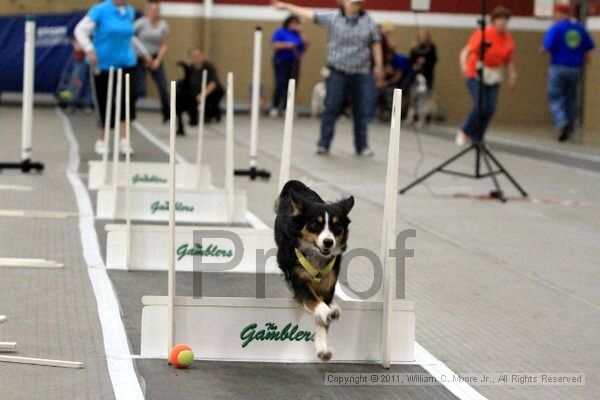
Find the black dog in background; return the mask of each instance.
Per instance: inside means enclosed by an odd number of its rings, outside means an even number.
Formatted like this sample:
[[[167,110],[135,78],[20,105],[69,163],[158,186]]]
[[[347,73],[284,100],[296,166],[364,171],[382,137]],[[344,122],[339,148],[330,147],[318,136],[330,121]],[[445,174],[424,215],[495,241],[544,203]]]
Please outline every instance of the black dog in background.
[[[327,203],[315,192],[301,182],[292,180],[286,183],[275,205],[276,217],[274,230],[276,243],[278,248],[277,261],[294,296],[300,307],[314,316],[316,324],[315,337],[315,347],[317,356],[324,361],[331,359],[332,353],[327,344],[327,333],[330,322],[339,319],[341,312],[340,307],[333,303],[335,288],[340,269],[342,255],[347,245],[349,220],[348,215],[355,203],[352,196],[334,203]]]
[[[191,126],[197,126],[199,118],[199,105],[198,96],[202,90],[202,71],[207,69],[207,93],[211,87],[214,87],[206,99],[205,114],[205,122],[209,123],[216,119],[217,123],[221,118],[221,112],[219,104],[224,95],[224,90],[217,76],[215,68],[209,63],[205,61],[200,67],[180,61],[178,64],[184,70],[184,78],[177,81],[176,111],[177,115],[177,135],[185,135],[183,120],[183,113],[188,113]]]

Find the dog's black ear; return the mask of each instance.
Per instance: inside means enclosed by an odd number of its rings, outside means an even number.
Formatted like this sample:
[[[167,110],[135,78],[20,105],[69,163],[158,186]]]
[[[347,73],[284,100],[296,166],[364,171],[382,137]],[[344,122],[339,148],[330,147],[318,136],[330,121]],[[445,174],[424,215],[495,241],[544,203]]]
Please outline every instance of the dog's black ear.
[[[290,193],[291,200],[292,206],[292,216],[297,216],[302,215],[305,210],[307,206],[307,205],[303,198],[297,194],[297,193],[292,190]]]
[[[346,215],[348,215],[352,209],[355,203],[354,197],[352,196],[351,196],[347,198],[339,201],[337,204]]]

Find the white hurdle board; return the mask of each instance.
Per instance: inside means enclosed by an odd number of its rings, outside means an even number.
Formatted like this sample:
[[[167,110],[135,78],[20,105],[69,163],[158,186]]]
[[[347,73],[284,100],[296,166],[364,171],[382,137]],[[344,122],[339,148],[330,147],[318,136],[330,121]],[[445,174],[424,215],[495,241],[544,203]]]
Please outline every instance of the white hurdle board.
[[[314,342],[314,317],[302,311],[292,299],[212,298],[175,297],[175,215],[171,214],[170,245],[167,296],[144,296],[143,303],[141,335],[141,353],[142,357],[167,359],[172,346],[177,343],[184,343],[192,347],[196,358],[232,361],[319,362],[315,355]],[[415,325],[414,303],[394,296],[396,274],[389,259],[396,233],[396,203],[390,194],[398,191],[397,175],[399,165],[401,105],[402,92],[395,89],[387,171],[386,204],[384,208],[384,222],[381,257],[385,266],[383,286],[377,301],[336,301],[342,311],[340,320],[333,323],[329,329],[328,341],[333,349],[333,362],[376,362],[388,369],[392,363],[414,363]],[[174,160],[174,147],[171,145],[171,159]],[[175,195],[175,188],[171,186],[171,193]]]
[[[245,191],[236,191],[233,196],[234,200],[233,218],[229,219],[227,202],[228,194],[225,189],[179,189],[175,206],[178,221],[190,223],[227,224],[246,224],[247,198]],[[165,188],[140,186],[131,188],[131,219],[141,221],[155,221],[166,222],[168,218],[168,192]],[[97,219],[126,219],[126,192],[124,187],[117,187],[116,205],[114,201],[114,192],[112,187],[100,188],[97,194]]]
[[[157,162],[131,162],[130,166],[131,170],[129,178],[124,169],[119,169],[118,186],[125,186],[129,184],[133,186],[155,186],[167,188],[168,184],[168,164]],[[176,184],[178,188],[192,189],[196,188],[201,189],[207,189],[211,187],[212,178],[210,165],[201,165],[200,168],[195,164],[177,164],[177,177]],[[112,170],[112,162],[108,162],[105,167],[101,160],[93,160],[88,162],[88,188],[95,191],[104,185],[105,169]]]
[[[226,229],[230,233],[237,235],[243,244],[243,254],[237,267],[226,272],[256,273],[256,250],[262,250],[266,252],[275,247],[272,229],[205,227],[177,226],[175,238],[176,255],[176,271],[194,271],[193,256],[202,255],[202,261],[208,263],[226,263],[238,256],[235,252],[241,249],[236,249],[232,241],[226,238],[216,238],[204,239],[202,244],[194,242],[194,230],[213,231]],[[105,228],[107,232],[107,241],[106,268],[111,269],[137,271],[166,271],[169,257],[167,246],[163,245],[168,241],[168,227],[159,225],[131,225],[131,256],[129,269],[127,266],[127,225],[108,224]],[[274,256],[267,260],[264,273],[280,273]]]
[[[199,299],[176,297],[174,306],[175,334],[175,343],[184,343],[192,347],[196,359],[236,361],[285,362],[321,362],[315,355],[314,343],[311,339],[315,326],[314,317],[301,310],[293,300],[283,299],[209,298]],[[331,325],[328,335],[328,342],[332,347],[334,355],[332,362],[379,362],[379,355],[382,312],[382,302],[338,301],[337,304],[343,309],[341,319]],[[143,300],[142,323],[141,356],[151,358],[165,358],[166,330],[161,328],[167,326],[167,298],[162,296],[145,296]],[[411,301],[395,300],[392,304],[391,334],[393,339],[391,351],[392,363],[414,362],[414,347],[415,325],[414,305]],[[287,339],[282,333],[289,323]],[[280,339],[275,340],[277,331]]]

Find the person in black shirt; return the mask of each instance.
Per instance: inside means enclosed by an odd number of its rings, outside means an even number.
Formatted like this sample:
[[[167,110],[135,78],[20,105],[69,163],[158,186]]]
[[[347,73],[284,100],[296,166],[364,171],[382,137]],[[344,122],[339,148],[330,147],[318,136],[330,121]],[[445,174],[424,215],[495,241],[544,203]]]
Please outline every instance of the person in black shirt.
[[[418,32],[418,41],[417,46],[412,49],[410,55],[410,59],[413,65],[413,71],[415,75],[421,73],[427,81],[427,86],[430,92],[432,90],[434,81],[434,69],[437,62],[437,55],[436,46],[432,43],[431,34],[427,29],[421,28]]]
[[[221,117],[221,112],[219,104],[224,95],[224,90],[221,84],[214,66],[206,60],[203,52],[199,49],[195,49],[190,52],[191,65],[181,62],[178,64],[185,70],[185,77],[177,82],[177,116],[178,122],[177,135],[185,135],[182,119],[182,113],[187,112],[190,117],[190,125],[195,126],[198,124],[198,105],[203,95],[206,99],[205,114],[205,122],[209,123],[214,120],[220,121]],[[205,69],[207,72],[207,82],[205,93],[202,93],[202,74]]]

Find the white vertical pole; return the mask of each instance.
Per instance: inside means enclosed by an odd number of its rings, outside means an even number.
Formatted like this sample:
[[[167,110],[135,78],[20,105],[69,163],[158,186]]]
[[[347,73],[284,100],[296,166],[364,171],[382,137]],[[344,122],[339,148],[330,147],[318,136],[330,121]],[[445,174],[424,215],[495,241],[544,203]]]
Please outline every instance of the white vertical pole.
[[[168,265],[168,300],[167,321],[168,339],[166,353],[168,360],[170,351],[174,345],[175,335],[174,312],[174,299],[176,292],[175,269],[175,235],[176,223],[175,218],[176,212],[175,208],[176,198],[176,169],[175,165],[176,161],[175,150],[176,124],[176,82],[172,81],[171,86],[170,134],[169,159],[169,228],[168,251],[169,256]]]
[[[227,93],[226,116],[226,135],[225,158],[225,188],[227,196],[228,223],[233,223],[234,205],[234,112],[233,73],[229,72],[227,76]]]
[[[250,147],[250,168],[255,168],[257,164],[257,151],[258,131],[260,111],[259,108],[260,99],[261,79],[262,45],[262,27],[256,27],[254,35],[253,73],[252,83],[251,114]]]
[[[296,81],[293,79],[289,80],[287,98],[285,119],[283,141],[279,183],[279,189],[280,191],[289,179],[290,174],[291,158],[292,143],[293,123],[295,110],[295,89]]]
[[[394,95],[389,140],[388,165],[383,219],[382,240],[382,251],[381,255],[384,267],[383,292],[382,300],[383,306],[381,333],[381,363],[385,368],[389,368],[391,363],[391,322],[392,312],[391,308],[394,295],[395,283],[395,267],[389,254],[390,250],[394,248],[396,237],[399,164],[401,125],[402,91],[395,88]]]
[[[25,23],[24,61],[23,76],[22,122],[21,161],[26,161],[31,159],[32,155],[32,132],[33,110],[34,79],[35,61],[36,23],[32,17],[28,17]]]
[[[125,81],[125,101],[126,115],[125,128],[127,149],[125,158],[126,158],[126,202],[126,270],[130,270],[131,264],[131,201],[130,197],[131,175],[131,156],[130,152],[131,146],[130,129],[131,125],[130,110],[130,98],[131,94],[130,89],[130,74],[126,74]]]
[[[108,161],[110,141],[110,125],[112,114],[112,107],[114,80],[114,67],[111,66],[109,72],[106,106],[104,128],[104,151],[102,157],[102,161],[104,178],[103,181],[104,185],[108,185]]]
[[[113,152],[112,185],[114,193],[113,202],[113,220],[116,216],[118,199],[118,184],[119,162],[119,149],[120,127],[121,104],[122,98],[122,76],[123,70],[118,68],[117,77],[116,93],[115,118]]]
[[[200,183],[202,166],[202,158],[203,140],[205,124],[204,120],[205,118],[205,112],[206,98],[205,93],[207,82],[207,70],[205,69],[202,73],[202,82],[201,91],[202,95],[199,107],[199,127],[198,132],[197,151],[196,160],[197,168],[198,172],[197,177],[198,180],[197,187],[200,187]]]

